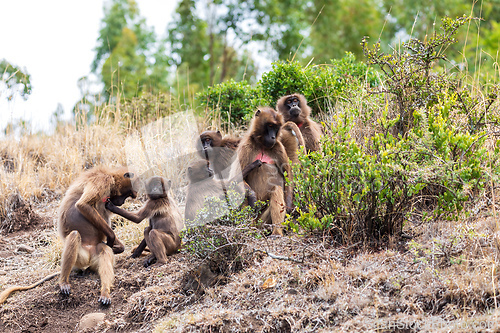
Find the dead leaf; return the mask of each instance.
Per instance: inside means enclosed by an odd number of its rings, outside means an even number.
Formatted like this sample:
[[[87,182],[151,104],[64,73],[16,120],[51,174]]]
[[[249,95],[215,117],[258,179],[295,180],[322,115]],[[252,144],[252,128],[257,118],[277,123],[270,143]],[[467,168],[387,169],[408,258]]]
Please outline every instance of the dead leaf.
[[[265,280],[261,287],[264,289],[268,289],[273,288],[276,286],[276,281],[273,277],[269,277],[269,278]]]

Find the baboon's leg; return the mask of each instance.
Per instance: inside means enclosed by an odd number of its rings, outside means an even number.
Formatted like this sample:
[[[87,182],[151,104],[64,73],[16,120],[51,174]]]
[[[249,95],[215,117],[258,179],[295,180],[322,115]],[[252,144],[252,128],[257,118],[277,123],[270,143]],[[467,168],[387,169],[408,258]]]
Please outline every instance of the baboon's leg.
[[[283,230],[282,223],[284,222],[286,215],[286,206],[284,198],[284,194],[283,190],[281,186],[274,186],[269,203],[270,214],[271,216],[271,220],[273,228],[272,235],[276,235],[281,236],[283,235],[282,228]]]
[[[70,293],[70,289],[69,276],[73,267],[75,266],[80,248],[81,248],[81,237],[78,231],[74,230],[65,238],[64,242],[64,246],[61,261],[61,271],[59,279],[59,284],[61,293],[68,295]]]
[[[155,261],[156,257],[156,253],[157,251],[155,247],[155,244],[152,244],[150,237],[151,232],[154,230],[150,226],[144,229],[144,239],[147,245],[151,252],[151,254],[145,259],[144,263],[144,267],[148,267],[149,266]]]
[[[114,280],[114,256],[112,248],[103,243],[99,243],[96,247],[96,251],[95,256],[92,257],[91,266],[92,269],[98,272],[101,282],[101,288],[100,292],[99,302],[104,305],[109,305],[111,302],[110,294],[110,290]]]
[[[177,247],[175,241],[171,235],[159,230],[152,229],[149,234],[149,238],[147,239],[148,245],[151,251],[155,256],[157,260],[157,264],[160,265],[167,263],[167,255],[171,255],[177,252]]]

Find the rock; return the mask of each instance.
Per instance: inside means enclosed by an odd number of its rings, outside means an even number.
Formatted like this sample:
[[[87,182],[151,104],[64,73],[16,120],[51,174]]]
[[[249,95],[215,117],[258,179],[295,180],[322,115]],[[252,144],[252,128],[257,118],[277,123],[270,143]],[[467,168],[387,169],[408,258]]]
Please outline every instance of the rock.
[[[100,324],[104,322],[105,317],[105,313],[89,313],[91,314],[87,314],[82,317],[79,323],[79,331],[84,331],[88,329],[94,328]]]
[[[34,248],[24,244],[20,244],[22,245],[19,245],[16,251],[19,252],[31,253],[35,251],[35,249]]]

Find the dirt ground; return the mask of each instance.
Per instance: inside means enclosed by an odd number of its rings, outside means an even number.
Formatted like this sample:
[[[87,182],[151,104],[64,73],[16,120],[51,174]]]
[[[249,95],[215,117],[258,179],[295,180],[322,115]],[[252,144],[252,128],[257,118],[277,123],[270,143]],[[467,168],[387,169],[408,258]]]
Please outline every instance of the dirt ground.
[[[349,332],[499,332],[498,289],[497,249],[495,241],[488,232],[488,226],[494,222],[489,214],[458,225],[436,224],[431,236],[430,227],[417,226],[409,231],[412,239],[396,238],[384,245],[364,247],[358,244],[348,247],[339,246],[322,237],[302,237],[291,235],[276,239],[261,239],[247,245],[241,256],[240,269],[230,274],[216,276],[206,264],[182,252],[171,257],[167,265],[147,269],[142,266],[143,258],[129,259],[131,247],[116,257],[116,276],[112,293],[112,303],[108,308],[98,305],[99,281],[96,273],[74,272],[71,276],[72,287],[70,296],[60,295],[56,278],[32,290],[14,293],[0,308],[0,332],[82,332],[81,319],[88,314],[103,313],[104,318],[86,332]],[[55,234],[54,219],[57,204],[55,200],[50,206],[22,208],[12,221],[31,221],[22,228],[2,230],[0,241],[0,277],[1,289],[14,285],[28,285],[58,270],[57,264],[52,269],[46,261],[46,252]]]

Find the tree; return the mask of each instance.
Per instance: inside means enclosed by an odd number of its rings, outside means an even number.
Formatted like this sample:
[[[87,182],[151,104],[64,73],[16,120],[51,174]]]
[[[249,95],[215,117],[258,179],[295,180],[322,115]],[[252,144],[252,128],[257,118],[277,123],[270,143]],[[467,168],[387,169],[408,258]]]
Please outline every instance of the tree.
[[[130,98],[144,92],[155,93],[169,89],[166,77],[169,60],[166,56],[164,47],[158,43],[153,30],[146,25],[145,19],[141,17],[135,0],[113,0],[104,7],[104,17],[101,23],[101,27],[95,50],[96,54],[91,67],[92,72],[98,74],[104,84],[103,99],[108,100],[111,94],[120,92],[121,97]]]
[[[31,76],[26,70],[11,64],[11,63],[4,59],[0,61],[0,97],[5,98],[10,101],[18,94],[20,96],[25,100],[27,100],[32,91],[31,82]]]
[[[209,80],[210,70],[209,63],[214,59],[207,59],[209,53],[209,41],[207,33],[207,22],[196,16],[195,9],[195,0],[181,0],[177,8],[174,18],[167,28],[168,32],[168,36],[166,41],[170,47],[170,51],[172,56],[172,63],[177,67],[178,75],[182,78],[188,78],[190,82],[202,84],[208,84],[212,82]]]
[[[208,1],[204,7],[201,1],[189,0],[182,0],[179,4],[173,21],[168,28],[168,37],[167,42],[172,53],[173,63],[177,68],[180,77],[188,78],[190,85],[205,86],[222,82],[230,78],[238,80],[254,78],[256,72],[251,55],[244,47],[247,43],[243,35],[235,29],[235,23],[227,19],[231,9],[225,1]]]
[[[354,2],[347,0],[315,0],[310,11],[310,20],[312,23],[317,16],[316,22],[312,25],[310,35],[312,50],[312,55],[315,59],[315,63],[329,63],[329,59],[339,59],[343,57],[346,51],[352,53],[360,59],[363,53],[360,43],[364,36],[376,36],[378,37],[384,25],[384,13],[380,11],[377,0],[361,0]]]

